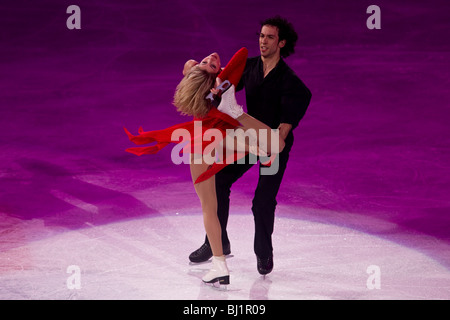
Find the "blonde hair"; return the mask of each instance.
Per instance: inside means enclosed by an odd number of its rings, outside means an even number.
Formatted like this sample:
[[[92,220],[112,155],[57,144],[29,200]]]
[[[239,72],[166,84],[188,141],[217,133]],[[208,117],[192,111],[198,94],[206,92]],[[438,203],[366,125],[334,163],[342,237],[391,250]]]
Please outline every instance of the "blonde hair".
[[[193,116],[199,118],[205,117],[211,107],[209,100],[206,100],[206,96],[210,91],[214,84],[217,74],[212,74],[195,66],[190,70],[189,70],[179,84],[178,84],[174,95],[174,99],[173,103],[181,114]]]

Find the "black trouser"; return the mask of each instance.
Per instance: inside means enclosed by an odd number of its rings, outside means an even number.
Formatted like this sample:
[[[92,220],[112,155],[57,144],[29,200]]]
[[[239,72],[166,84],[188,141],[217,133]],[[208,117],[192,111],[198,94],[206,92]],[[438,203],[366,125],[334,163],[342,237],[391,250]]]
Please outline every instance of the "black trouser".
[[[266,258],[272,256],[273,249],[272,244],[272,235],[274,227],[275,211],[277,203],[276,198],[287,164],[293,141],[293,136],[287,138],[285,149],[279,155],[279,165],[277,173],[273,175],[267,175],[261,174],[261,168],[258,182],[253,200],[252,210],[254,217],[255,226],[254,249],[256,255],[262,258]],[[226,230],[229,213],[231,186],[236,181],[254,165],[249,163],[247,158],[245,164],[230,164],[215,175],[216,186],[216,190],[218,205],[218,216],[222,230],[222,245],[230,243]],[[208,242],[207,236],[205,241]]]

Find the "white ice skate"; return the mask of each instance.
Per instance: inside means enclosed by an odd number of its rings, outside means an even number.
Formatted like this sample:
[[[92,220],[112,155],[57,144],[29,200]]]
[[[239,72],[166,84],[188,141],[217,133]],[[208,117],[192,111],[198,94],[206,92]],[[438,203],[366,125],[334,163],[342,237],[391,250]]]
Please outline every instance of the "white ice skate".
[[[225,256],[220,257],[214,256],[212,258],[212,263],[213,265],[209,272],[202,278],[203,282],[208,283],[212,283],[219,282],[219,284],[227,285],[230,283],[229,278],[229,271],[226,263]]]
[[[236,119],[241,116],[244,112],[242,106],[237,103],[235,95],[235,87],[233,84],[227,91],[223,93],[221,99],[222,99],[218,107],[218,110],[230,116],[235,119]]]

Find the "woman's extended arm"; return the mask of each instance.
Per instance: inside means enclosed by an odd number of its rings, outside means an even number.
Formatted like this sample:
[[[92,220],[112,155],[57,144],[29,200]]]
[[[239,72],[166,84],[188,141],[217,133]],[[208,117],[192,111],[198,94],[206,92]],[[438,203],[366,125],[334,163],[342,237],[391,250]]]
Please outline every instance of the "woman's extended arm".
[[[191,59],[187,61],[184,66],[183,71],[183,76],[185,76],[190,69],[194,66],[198,64],[200,64],[195,60]]]

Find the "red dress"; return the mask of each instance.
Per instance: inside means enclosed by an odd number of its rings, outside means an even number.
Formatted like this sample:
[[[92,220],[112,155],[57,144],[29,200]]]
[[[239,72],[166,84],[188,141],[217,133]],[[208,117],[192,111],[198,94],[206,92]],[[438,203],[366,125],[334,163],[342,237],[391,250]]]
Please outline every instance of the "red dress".
[[[197,150],[195,147],[201,145],[200,150],[204,151],[207,146],[211,145],[212,141],[203,141],[204,133],[209,129],[213,128],[221,131],[222,139],[225,137],[227,129],[234,129],[240,126],[240,123],[226,114],[219,111],[213,106],[206,116],[200,119],[195,119],[191,121],[175,125],[165,129],[145,132],[140,127],[138,136],[132,135],[125,127],[125,131],[131,141],[138,145],[141,145],[156,142],[153,146],[128,148],[126,151],[137,155],[150,154],[154,154],[171,143],[179,143],[186,140],[180,139],[177,141],[172,140],[172,133],[178,129],[185,129],[190,135],[191,139],[190,144],[191,148],[184,148],[183,151],[192,150]],[[247,60],[248,52],[247,48],[242,48],[236,52],[230,61],[217,77],[223,81],[227,80],[236,87],[239,82]],[[235,152],[230,159],[219,159],[219,161],[215,162],[203,173],[196,179],[195,183],[199,183],[208,179],[229,164],[243,157],[247,153]],[[196,125],[198,125],[200,120],[202,129],[200,137],[197,133]],[[216,144],[221,141],[213,141]]]

